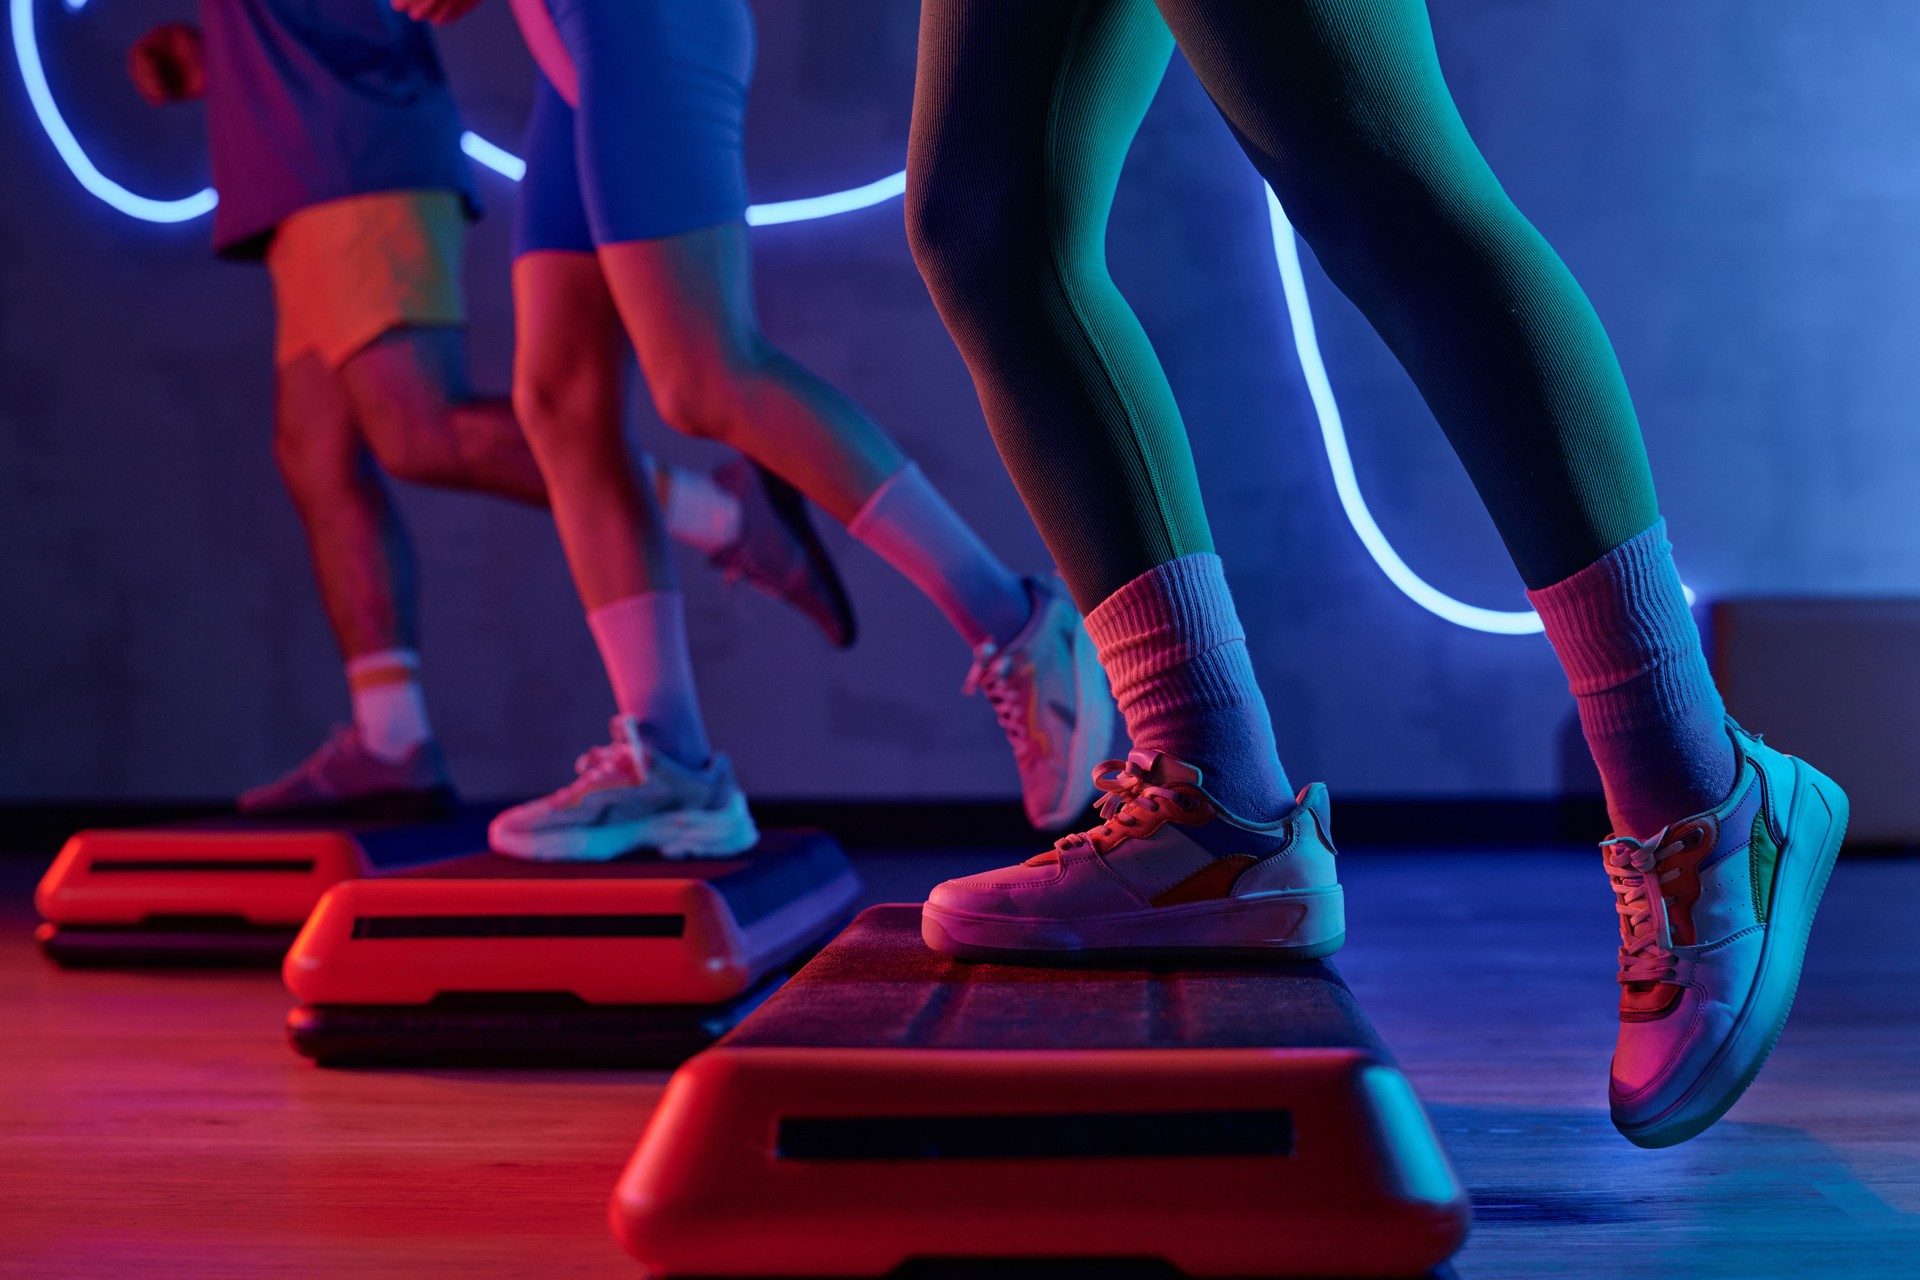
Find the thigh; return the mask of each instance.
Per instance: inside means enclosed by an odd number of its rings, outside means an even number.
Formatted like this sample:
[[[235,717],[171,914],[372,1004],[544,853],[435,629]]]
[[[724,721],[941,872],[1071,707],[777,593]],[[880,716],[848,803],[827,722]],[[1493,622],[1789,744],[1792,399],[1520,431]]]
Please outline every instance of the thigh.
[[[1375,188],[1419,183],[1441,195],[1467,197],[1482,183],[1497,195],[1497,185],[1461,120],[1440,69],[1424,0],[1289,0],[1278,5],[1257,0],[1156,0],[1187,59],[1249,156],[1286,202],[1290,193],[1310,205],[1317,189],[1333,185]],[[1368,192],[1390,201],[1393,191]]]
[[[392,466],[452,440],[453,432],[449,409],[466,398],[467,349],[465,328],[404,326],[390,328],[346,359],[337,374],[370,446]]]
[[[604,245],[597,251],[606,282],[656,405],[712,394],[735,373],[755,364],[766,348],[753,303],[749,235],[744,223],[731,223],[660,239]]]
[[[582,195],[575,143],[575,113],[545,74],[538,74],[534,101],[523,145],[527,165],[516,201],[513,256],[542,251],[592,254],[595,245]]]
[[[597,245],[661,238],[744,218],[747,205],[743,155],[745,113],[754,57],[753,21],[745,0],[550,0],[555,23],[578,74],[580,98],[574,121],[582,194]]]
[[[1101,234],[1127,150],[1170,60],[1173,41],[1151,0],[1031,0],[986,4],[968,0],[928,0],[923,4],[908,169],[911,201],[937,218],[961,201],[1005,226],[1023,222],[1037,245],[1060,235]]]

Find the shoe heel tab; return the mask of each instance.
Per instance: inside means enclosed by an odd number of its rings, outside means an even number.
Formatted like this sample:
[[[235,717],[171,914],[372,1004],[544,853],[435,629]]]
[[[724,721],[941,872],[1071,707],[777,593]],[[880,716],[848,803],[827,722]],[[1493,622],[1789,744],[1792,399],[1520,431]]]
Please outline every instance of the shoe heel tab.
[[[1311,815],[1318,828],[1320,835],[1331,849],[1332,843],[1330,793],[1324,783],[1314,782],[1301,789],[1296,799],[1299,807]]]

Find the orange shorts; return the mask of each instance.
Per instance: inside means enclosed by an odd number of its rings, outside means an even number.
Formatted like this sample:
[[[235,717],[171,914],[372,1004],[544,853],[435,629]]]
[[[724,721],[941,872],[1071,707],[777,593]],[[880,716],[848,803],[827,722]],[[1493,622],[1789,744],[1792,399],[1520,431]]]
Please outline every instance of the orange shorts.
[[[265,257],[273,283],[277,318],[276,366],[282,367],[311,352],[333,370],[381,335],[397,327],[461,326],[466,322],[460,278],[467,216],[459,196],[448,190],[382,192],[333,200],[299,210],[278,225]]]

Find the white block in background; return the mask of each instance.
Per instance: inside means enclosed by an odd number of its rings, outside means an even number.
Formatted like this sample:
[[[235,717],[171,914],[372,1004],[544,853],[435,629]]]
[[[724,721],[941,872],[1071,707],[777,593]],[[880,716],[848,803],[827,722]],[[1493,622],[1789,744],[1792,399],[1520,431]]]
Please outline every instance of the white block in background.
[[[1849,841],[1920,844],[1920,600],[1889,598],[1755,598],[1716,601],[1711,612],[1716,677],[1730,712],[1748,729],[1765,734],[1768,744],[1807,760],[1845,787],[1853,803]]]

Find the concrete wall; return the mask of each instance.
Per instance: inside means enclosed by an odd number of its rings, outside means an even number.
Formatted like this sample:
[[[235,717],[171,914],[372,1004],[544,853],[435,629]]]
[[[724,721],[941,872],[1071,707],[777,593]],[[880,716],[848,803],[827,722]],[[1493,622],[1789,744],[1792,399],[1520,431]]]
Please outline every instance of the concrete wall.
[[[1441,56],[1469,123],[1514,195],[1587,284],[1635,389],[1686,576],[1703,593],[1920,591],[1920,446],[1909,389],[1920,332],[1919,7],[1901,3],[1435,0]],[[217,796],[292,763],[346,707],[335,657],[268,451],[270,308],[263,271],[210,262],[204,222],[162,228],[129,220],[86,195],[62,167],[10,71],[0,97],[0,608],[0,798]],[[1162,352],[1194,435],[1205,487],[1291,772],[1360,795],[1547,794],[1586,787],[1561,679],[1544,642],[1465,632],[1414,607],[1375,569],[1342,517],[1292,355],[1259,185],[1190,75],[1177,63],[1135,148],[1110,237],[1114,269]],[[1013,771],[987,710],[956,695],[967,656],[927,603],[834,530],[866,632],[856,653],[832,653],[802,623],[687,562],[692,623],[711,722],[754,792],[768,796],[1012,795]],[[609,700],[546,520],[481,499],[409,491],[403,500],[419,546],[431,705],[464,787],[476,794],[527,792],[558,782],[574,752],[600,736]],[[966,375],[913,271],[895,203],[834,220],[758,230],[759,301],[771,334],[885,421],[1009,560],[1037,567],[1043,549],[993,453]],[[749,134],[755,198],[776,200],[867,181],[901,165],[910,95],[915,8],[903,0],[789,0],[761,5],[762,67]],[[1418,397],[1367,326],[1308,265],[1309,287],[1367,499],[1403,556],[1434,585],[1479,605],[1519,608],[1521,591],[1485,516]],[[205,179],[198,108],[147,111],[119,74],[125,44],[153,21],[185,13],[180,0],[96,0],[78,15],[42,0],[35,6],[57,95],[102,168],[150,195],[184,194]],[[473,127],[511,143],[526,109],[528,65],[497,2],[444,39],[445,55]],[[505,269],[511,185],[486,178],[492,213],[473,235],[469,274],[477,379],[503,389],[512,349]],[[676,440],[640,405],[634,431],[665,456],[704,464],[712,453]]]

